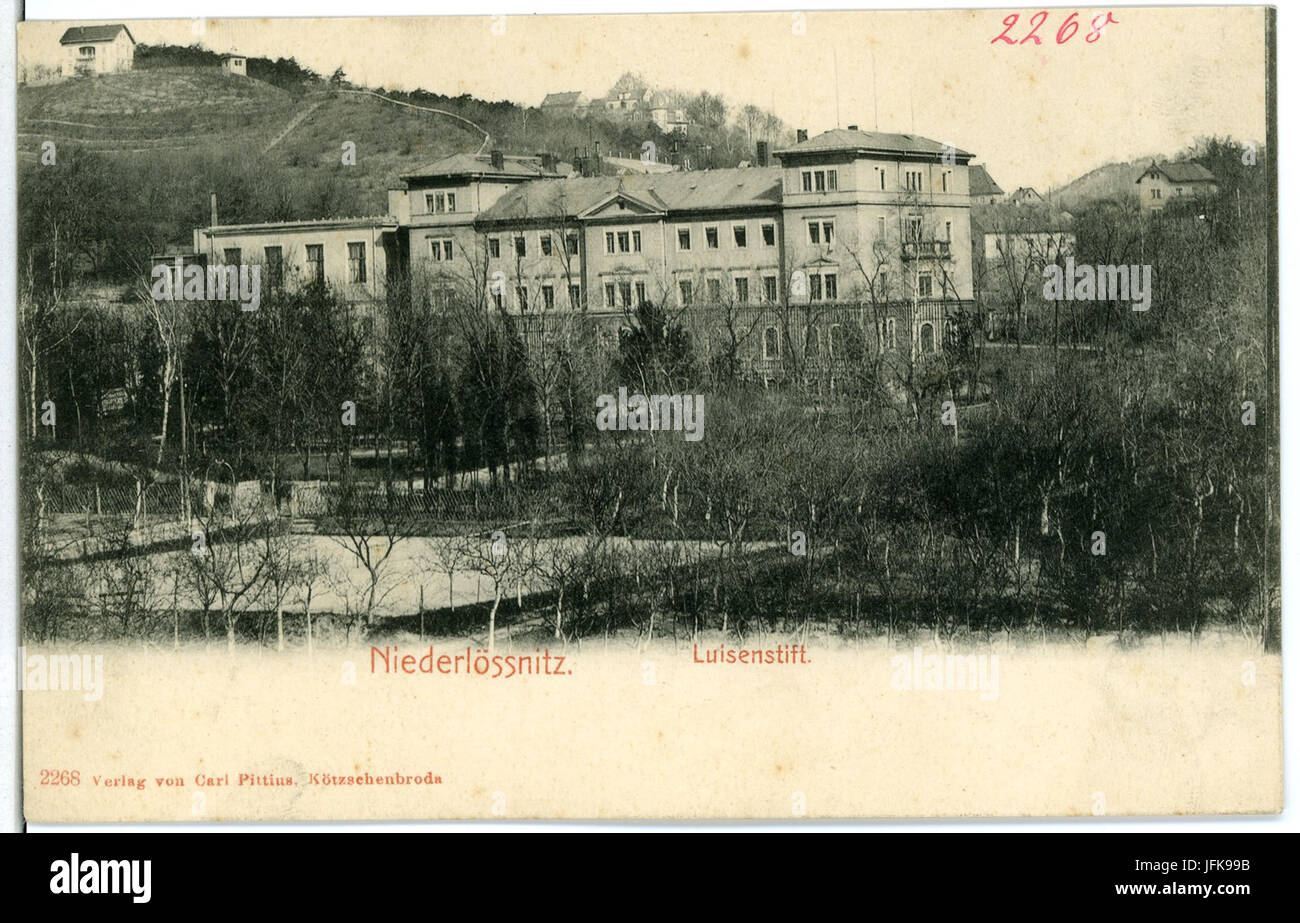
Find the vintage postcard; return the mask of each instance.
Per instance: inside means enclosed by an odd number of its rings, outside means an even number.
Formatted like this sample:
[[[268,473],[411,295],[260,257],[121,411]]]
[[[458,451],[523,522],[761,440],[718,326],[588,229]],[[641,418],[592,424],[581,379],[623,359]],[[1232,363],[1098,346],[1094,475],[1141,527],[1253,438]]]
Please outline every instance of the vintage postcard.
[[[1282,809],[1274,12],[1261,6],[1095,9],[53,22],[19,24],[17,298],[23,800],[29,822],[298,820],[1045,817],[1276,813]]]

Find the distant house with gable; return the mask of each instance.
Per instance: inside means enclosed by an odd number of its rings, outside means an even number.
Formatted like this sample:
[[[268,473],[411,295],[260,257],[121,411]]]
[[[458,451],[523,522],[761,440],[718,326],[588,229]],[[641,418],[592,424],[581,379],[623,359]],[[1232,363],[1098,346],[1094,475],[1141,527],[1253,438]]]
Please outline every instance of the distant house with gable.
[[[1043,196],[1032,187],[1018,187],[1006,200],[1007,204],[1014,206],[1024,206],[1039,207],[1047,204]]]
[[[1144,211],[1162,210],[1169,201],[1184,197],[1196,198],[1214,194],[1217,190],[1217,179],[1211,171],[1199,164],[1190,161],[1159,164],[1153,162],[1136,181],[1140,209]]]
[[[550,113],[573,115],[582,115],[588,106],[588,101],[582,91],[567,91],[565,92],[548,93],[544,98],[540,106],[543,111]]]
[[[67,77],[124,72],[132,69],[136,42],[125,24],[72,27],[66,30],[59,41],[63,52],[60,70],[62,76]]]
[[[969,168],[969,183],[971,200],[973,205],[992,205],[1000,202],[1005,198],[1005,193],[996,183],[983,165],[971,164]]]

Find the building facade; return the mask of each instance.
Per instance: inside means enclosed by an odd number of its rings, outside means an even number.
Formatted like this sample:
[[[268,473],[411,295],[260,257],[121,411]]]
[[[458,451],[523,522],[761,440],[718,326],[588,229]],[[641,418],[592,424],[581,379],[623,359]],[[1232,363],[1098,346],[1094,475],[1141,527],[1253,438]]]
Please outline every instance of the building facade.
[[[382,298],[388,276],[404,272],[417,290],[523,316],[573,310],[619,323],[645,301],[693,314],[754,317],[753,368],[767,380],[793,352],[824,342],[828,352],[851,324],[858,339],[908,356],[942,349],[950,317],[973,299],[969,153],[918,136],[859,131],[854,128],[829,131],[773,153],[779,166],[620,176],[582,176],[547,155],[455,155],[405,174],[400,188],[389,190],[389,215],[378,218],[202,228],[195,232],[194,250],[218,261],[279,248],[284,265],[336,286],[350,298]],[[767,324],[765,316],[784,316],[785,324]],[[363,280],[357,279],[358,260],[367,261]]]
[[[1153,162],[1136,181],[1140,209],[1145,212],[1162,210],[1169,202],[1184,198],[1194,198],[1212,195],[1217,191],[1216,177],[1208,169],[1194,162],[1186,162],[1157,164]]]
[[[83,76],[123,72],[132,69],[134,60],[135,40],[124,24],[114,24],[103,26],[72,27],[66,30],[59,41],[63,54],[60,71],[63,77]]]

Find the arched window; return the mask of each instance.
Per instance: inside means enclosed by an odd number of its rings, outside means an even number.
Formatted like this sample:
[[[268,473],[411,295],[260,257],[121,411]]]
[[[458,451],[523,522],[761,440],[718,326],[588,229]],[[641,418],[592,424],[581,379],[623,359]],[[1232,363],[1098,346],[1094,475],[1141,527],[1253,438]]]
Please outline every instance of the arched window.
[[[923,323],[920,329],[920,345],[922,353],[930,353],[934,351],[934,328],[932,324],[928,323]]]
[[[780,359],[780,343],[777,328],[772,325],[764,329],[763,340],[763,355],[764,359]]]

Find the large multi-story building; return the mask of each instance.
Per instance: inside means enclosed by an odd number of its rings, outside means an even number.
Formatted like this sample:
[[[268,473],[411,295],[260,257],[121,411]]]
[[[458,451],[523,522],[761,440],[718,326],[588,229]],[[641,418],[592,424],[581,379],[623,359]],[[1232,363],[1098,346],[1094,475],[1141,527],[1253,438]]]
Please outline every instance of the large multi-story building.
[[[968,152],[914,135],[865,132],[853,126],[812,137],[800,130],[796,144],[770,154],[761,142],[754,167],[627,176],[584,175],[550,156],[454,155],[403,175],[401,188],[390,190],[386,217],[200,228],[195,231],[195,251],[210,260],[275,258],[279,276],[329,281],[351,298],[382,298],[394,277],[403,273],[422,291],[522,315],[569,310],[618,319],[647,301],[691,313],[746,310],[755,316],[799,313],[803,321],[793,326],[756,321],[754,374],[777,378],[790,352],[824,341],[833,353],[837,327],[855,323],[865,340],[910,355],[943,349],[945,327],[959,306],[972,300],[972,252]]]

